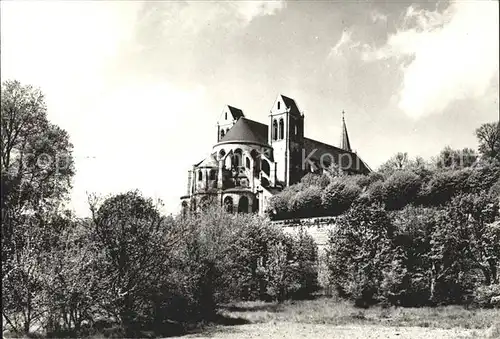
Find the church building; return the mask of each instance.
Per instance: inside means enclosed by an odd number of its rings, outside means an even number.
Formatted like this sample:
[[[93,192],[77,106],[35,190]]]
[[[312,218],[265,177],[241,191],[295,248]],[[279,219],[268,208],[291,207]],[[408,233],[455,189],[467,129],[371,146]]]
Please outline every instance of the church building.
[[[368,174],[371,170],[351,148],[344,117],[342,117],[342,135],[339,147],[326,144],[304,136],[304,116],[293,99],[279,94],[271,108],[268,125],[246,118],[241,109],[230,106],[225,106],[217,123],[217,141],[208,157],[196,163],[188,173],[187,194],[181,197],[183,214],[197,210],[209,203],[218,203],[228,211],[242,213],[253,212],[264,213],[271,197],[288,186],[296,183],[309,172],[321,173],[324,169],[334,165],[346,174]]]

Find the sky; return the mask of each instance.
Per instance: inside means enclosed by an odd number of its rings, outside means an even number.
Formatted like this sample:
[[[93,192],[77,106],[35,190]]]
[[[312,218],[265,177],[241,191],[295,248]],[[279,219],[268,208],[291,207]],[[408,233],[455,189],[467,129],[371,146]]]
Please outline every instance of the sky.
[[[305,136],[335,145],[340,141],[341,113],[344,109],[352,148],[374,169],[397,152],[430,158],[448,145],[454,148],[477,147],[474,130],[483,123],[497,121],[499,116],[499,2],[486,0],[466,1],[291,1],[193,1],[189,2],[157,1],[146,2],[134,1],[1,1],[1,80],[15,79],[41,88],[46,97],[49,120],[68,131],[73,145],[76,170],[71,197],[71,206],[79,216],[88,215],[87,193],[95,193],[104,196],[137,188],[146,196],[163,200],[165,213],[176,213],[187,188],[187,171],[209,153],[216,140],[216,122],[225,104],[241,108],[248,118],[267,123],[269,111],[279,93],[293,98],[305,116]]]

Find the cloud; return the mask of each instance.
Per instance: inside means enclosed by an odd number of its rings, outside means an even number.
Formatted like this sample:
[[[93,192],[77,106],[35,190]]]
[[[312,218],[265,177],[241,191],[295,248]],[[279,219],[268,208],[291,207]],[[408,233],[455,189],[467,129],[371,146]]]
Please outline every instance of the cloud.
[[[386,23],[388,18],[386,17],[388,16],[375,10],[370,13],[371,19],[373,23],[381,22]]]
[[[235,7],[236,10],[245,23],[249,23],[256,18],[262,16],[274,15],[278,12],[286,7],[286,2],[283,0],[272,0],[270,1],[253,1],[229,2],[230,5]]]
[[[417,118],[442,111],[456,100],[481,97],[487,92],[493,79],[497,76],[499,67],[498,1],[459,1],[451,3],[443,12],[414,9],[412,5],[406,12],[400,30],[389,36],[386,44],[376,49],[367,45],[360,46],[363,60],[367,61],[382,60],[393,58],[401,62],[404,79],[399,94],[398,106],[410,117]]]
[[[353,41],[351,32],[347,30],[343,30],[342,34],[335,46],[331,49],[329,56],[337,56],[339,57],[344,55],[346,51],[350,50],[355,49],[359,46],[360,46],[360,43],[356,41]]]
[[[286,2],[283,0],[273,0],[271,1],[219,1],[215,2],[207,1],[192,1],[176,2],[172,1],[156,2],[149,2],[143,3],[143,18],[145,22],[150,22],[155,21],[162,24],[165,34],[179,31],[179,29],[185,33],[192,34],[197,34],[203,31],[209,31],[216,28],[235,29],[243,28],[259,17],[274,15],[286,7]]]

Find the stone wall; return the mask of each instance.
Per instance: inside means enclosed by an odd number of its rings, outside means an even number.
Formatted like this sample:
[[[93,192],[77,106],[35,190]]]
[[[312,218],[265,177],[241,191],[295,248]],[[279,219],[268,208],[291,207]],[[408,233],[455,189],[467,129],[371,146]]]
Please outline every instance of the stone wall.
[[[329,287],[327,273],[327,269],[325,261],[325,249],[328,242],[329,233],[336,225],[336,217],[329,217],[327,218],[314,218],[294,219],[275,221],[272,224],[283,227],[284,232],[293,235],[297,234],[301,228],[311,236],[318,246],[318,278],[320,286],[323,288],[324,293],[331,294],[332,292]]]

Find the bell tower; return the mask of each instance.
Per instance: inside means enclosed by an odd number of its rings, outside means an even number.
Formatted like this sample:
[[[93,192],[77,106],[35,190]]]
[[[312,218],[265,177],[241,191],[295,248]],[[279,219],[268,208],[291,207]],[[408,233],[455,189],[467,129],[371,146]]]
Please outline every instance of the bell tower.
[[[299,181],[303,173],[301,159],[303,146],[304,124],[304,116],[299,110],[294,100],[290,98],[280,94],[276,99],[271,109],[270,114],[269,143],[273,148],[274,158],[277,163],[276,175],[279,182],[286,186],[293,184]]]

